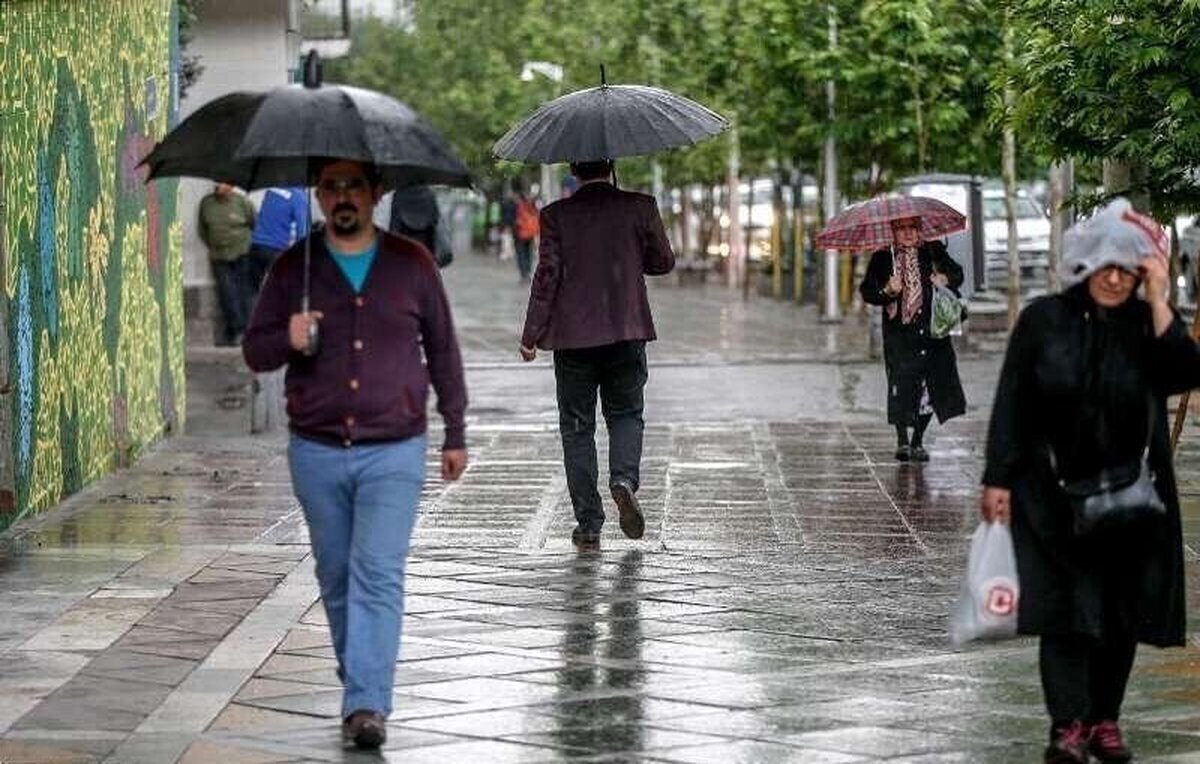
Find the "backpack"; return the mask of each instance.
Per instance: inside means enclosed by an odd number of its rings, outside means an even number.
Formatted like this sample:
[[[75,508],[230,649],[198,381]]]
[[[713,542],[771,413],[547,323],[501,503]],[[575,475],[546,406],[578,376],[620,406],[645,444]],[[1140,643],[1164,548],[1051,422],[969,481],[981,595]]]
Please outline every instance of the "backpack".
[[[532,240],[539,235],[539,214],[536,206],[530,199],[520,199],[517,204],[514,229],[517,239],[524,241]]]

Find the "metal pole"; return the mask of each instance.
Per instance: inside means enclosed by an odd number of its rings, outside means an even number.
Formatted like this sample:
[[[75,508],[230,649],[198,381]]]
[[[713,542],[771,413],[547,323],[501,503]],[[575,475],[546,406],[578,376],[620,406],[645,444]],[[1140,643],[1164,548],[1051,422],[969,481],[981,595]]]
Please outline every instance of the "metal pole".
[[[797,304],[802,304],[804,295],[804,272],[807,262],[805,239],[804,180],[802,170],[798,167],[794,168],[792,236],[793,240],[793,301]]]
[[[828,128],[824,149],[825,201],[825,221],[829,220],[839,212],[839,195],[837,177],[837,168],[836,145],[833,130],[835,122],[836,90],[835,82],[831,79],[826,82],[828,118]],[[823,318],[827,321],[841,321],[841,312],[839,298],[838,267],[838,251],[830,249],[825,251],[825,308]],[[833,5],[827,5],[829,46],[832,53],[837,50],[837,19]]]

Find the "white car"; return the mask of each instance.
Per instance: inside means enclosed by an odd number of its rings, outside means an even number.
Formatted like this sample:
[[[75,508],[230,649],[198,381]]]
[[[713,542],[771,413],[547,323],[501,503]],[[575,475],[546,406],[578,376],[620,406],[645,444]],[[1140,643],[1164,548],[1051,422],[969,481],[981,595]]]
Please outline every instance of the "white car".
[[[1023,275],[1035,275],[1048,266],[1050,230],[1050,221],[1043,211],[1025,191],[1018,191],[1016,202],[1018,249]],[[1008,250],[1008,228],[1006,207],[1003,189],[985,188],[983,192],[984,244],[989,280],[996,285],[996,278],[1006,279]]]

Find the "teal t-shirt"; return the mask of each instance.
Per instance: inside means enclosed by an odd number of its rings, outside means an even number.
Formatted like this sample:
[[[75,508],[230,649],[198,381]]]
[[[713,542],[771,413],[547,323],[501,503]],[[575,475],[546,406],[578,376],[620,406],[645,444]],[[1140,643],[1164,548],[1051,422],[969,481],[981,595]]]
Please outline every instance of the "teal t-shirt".
[[[378,241],[376,240],[370,247],[363,251],[356,253],[344,253],[337,250],[326,240],[326,245],[329,252],[344,274],[356,293],[360,292],[378,251]]]

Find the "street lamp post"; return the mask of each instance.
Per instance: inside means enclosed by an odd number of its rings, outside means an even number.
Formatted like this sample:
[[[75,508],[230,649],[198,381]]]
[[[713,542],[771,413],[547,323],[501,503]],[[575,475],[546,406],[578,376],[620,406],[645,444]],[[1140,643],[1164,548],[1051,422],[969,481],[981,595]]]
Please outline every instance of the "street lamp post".
[[[522,82],[531,82],[539,75],[544,77],[555,83],[554,98],[558,97],[564,73],[563,66],[551,62],[541,61],[530,61],[523,64],[520,76]],[[543,204],[548,203],[557,197],[556,189],[551,188],[554,176],[550,164],[541,164],[540,189],[543,200]]]

